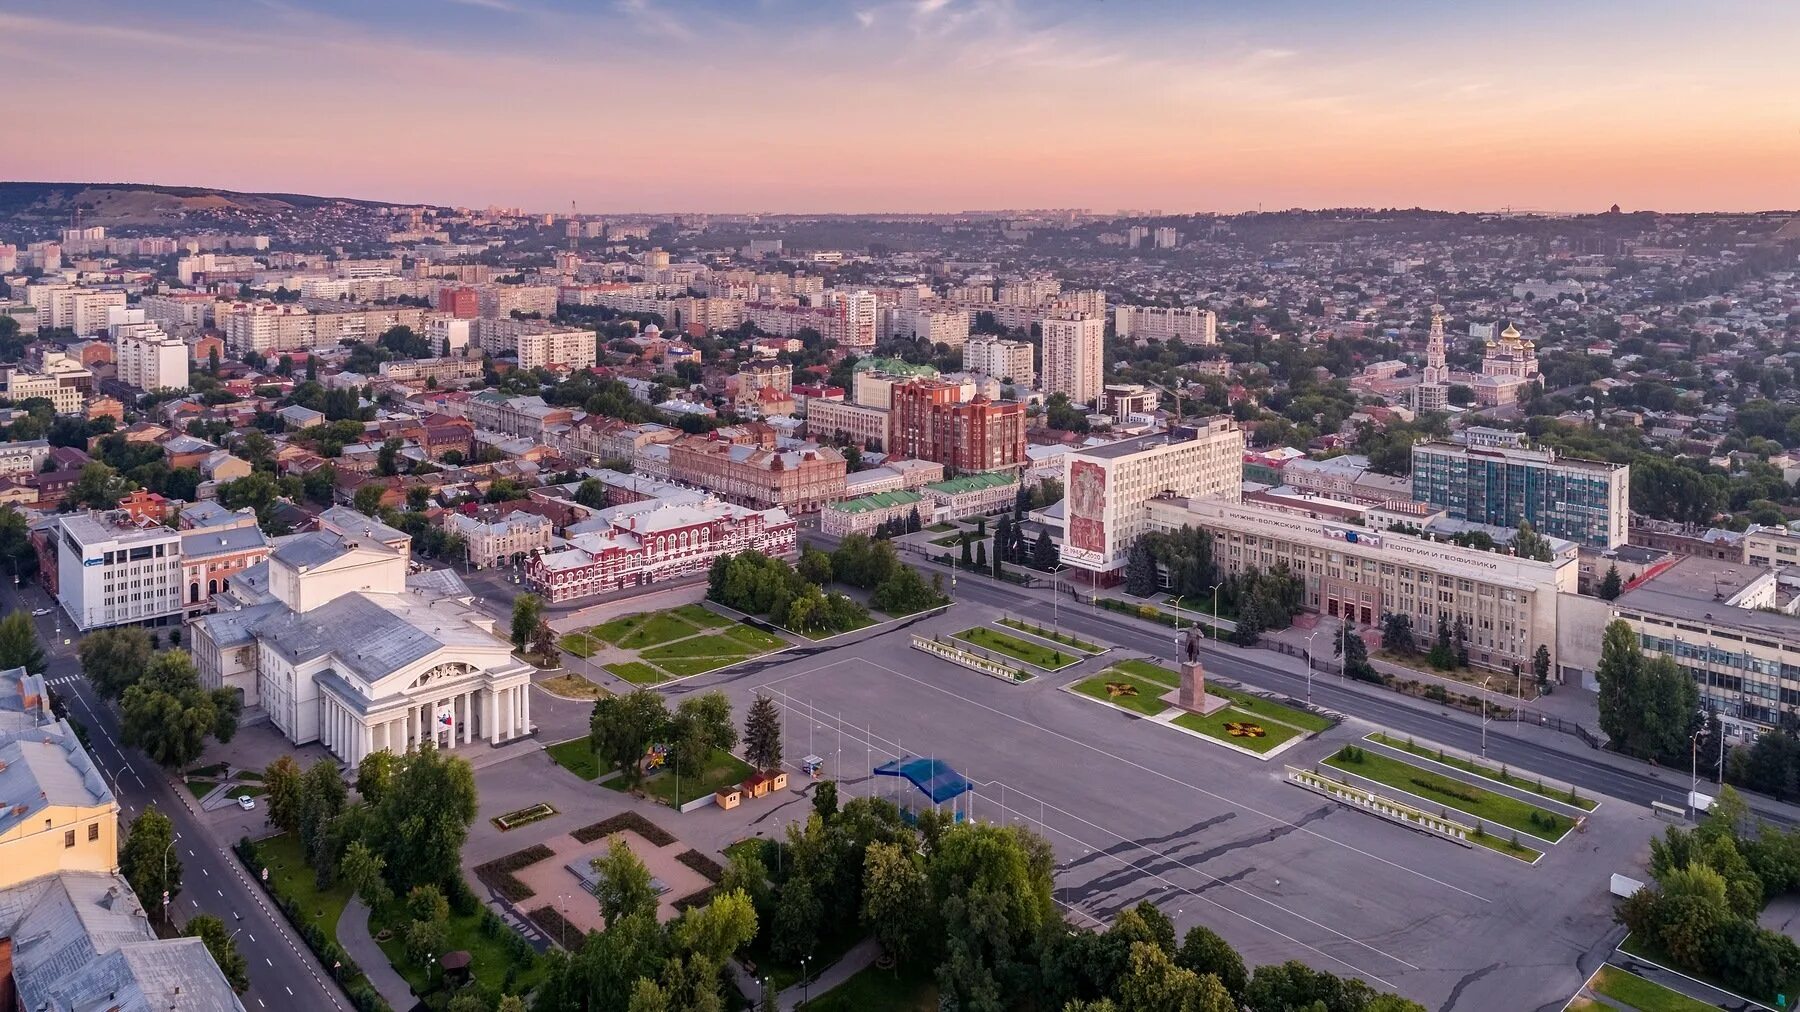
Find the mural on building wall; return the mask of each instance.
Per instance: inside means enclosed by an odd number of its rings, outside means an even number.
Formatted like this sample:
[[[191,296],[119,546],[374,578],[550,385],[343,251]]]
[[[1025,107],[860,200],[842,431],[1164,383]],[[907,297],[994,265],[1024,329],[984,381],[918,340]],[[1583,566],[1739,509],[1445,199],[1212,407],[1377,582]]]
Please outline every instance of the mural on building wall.
[[[1067,491],[1069,505],[1068,544],[1079,550],[1102,553],[1107,549],[1103,520],[1106,477],[1104,468],[1090,461],[1073,461],[1070,470],[1070,486]]]

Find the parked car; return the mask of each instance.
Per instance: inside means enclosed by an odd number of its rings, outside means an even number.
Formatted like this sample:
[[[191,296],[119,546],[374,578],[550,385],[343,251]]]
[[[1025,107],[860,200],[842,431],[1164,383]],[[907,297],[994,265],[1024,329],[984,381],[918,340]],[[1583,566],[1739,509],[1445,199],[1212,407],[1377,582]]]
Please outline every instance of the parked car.
[[[239,796],[236,800],[240,808],[244,810],[252,810],[256,807],[254,798],[247,794]]]

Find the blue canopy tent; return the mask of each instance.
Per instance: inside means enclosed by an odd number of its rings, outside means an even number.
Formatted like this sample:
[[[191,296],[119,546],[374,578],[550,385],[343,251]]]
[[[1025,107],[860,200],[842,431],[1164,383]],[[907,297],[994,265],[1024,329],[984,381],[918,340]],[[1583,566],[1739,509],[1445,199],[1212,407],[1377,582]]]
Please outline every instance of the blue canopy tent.
[[[959,822],[967,814],[956,809],[954,800],[974,790],[971,782],[946,762],[935,758],[909,756],[884,763],[873,770],[874,775],[904,779],[928,799],[934,808],[947,801],[952,802],[952,811]],[[911,812],[917,810],[900,801],[901,810]]]

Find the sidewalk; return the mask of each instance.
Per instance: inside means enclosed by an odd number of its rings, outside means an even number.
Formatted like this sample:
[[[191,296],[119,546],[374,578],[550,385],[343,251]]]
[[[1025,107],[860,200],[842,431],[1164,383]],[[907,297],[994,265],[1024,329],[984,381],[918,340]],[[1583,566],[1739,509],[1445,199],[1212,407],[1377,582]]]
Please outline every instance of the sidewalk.
[[[852,947],[835,963],[827,967],[807,984],[796,984],[777,994],[777,1003],[782,1012],[794,1012],[808,996],[819,998],[874,963],[880,952],[880,945],[872,938],[864,938]],[[739,961],[731,960],[731,966],[739,991],[747,997],[752,1008],[759,1007],[762,995],[762,982],[747,972]]]
[[[392,966],[387,956],[374,940],[369,929],[369,910],[359,897],[352,897],[344,908],[337,926],[338,941],[346,953],[361,969],[371,984],[388,1004],[396,1010],[409,1008],[416,1003],[410,985]]]

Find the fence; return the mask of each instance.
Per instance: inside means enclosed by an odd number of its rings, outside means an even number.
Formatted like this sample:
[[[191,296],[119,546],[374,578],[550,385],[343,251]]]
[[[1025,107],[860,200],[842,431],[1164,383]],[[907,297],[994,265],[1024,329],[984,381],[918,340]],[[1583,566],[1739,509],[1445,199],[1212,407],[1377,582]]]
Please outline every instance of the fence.
[[[1314,771],[1287,766],[1286,771],[1289,783],[1323,794],[1340,802],[1466,846],[1473,846],[1467,841],[1474,828],[1382,796],[1365,789],[1333,780]]]
[[[1015,684],[1022,680],[1018,676],[1024,672],[975,653],[945,644],[930,638],[914,634],[910,636],[912,647],[978,672]]]

